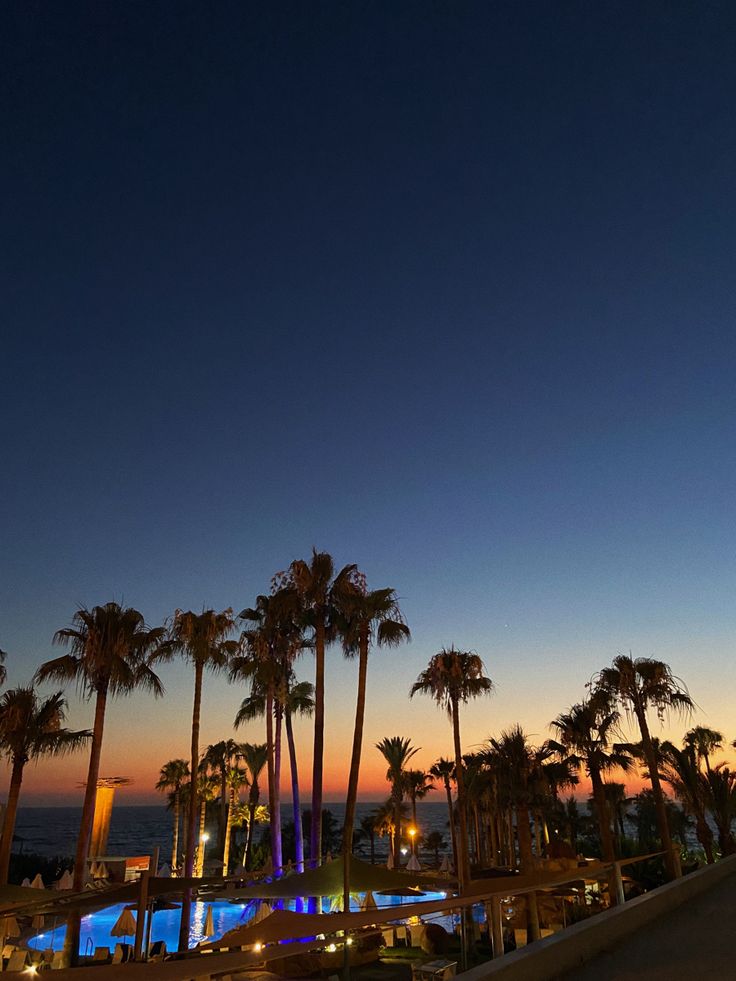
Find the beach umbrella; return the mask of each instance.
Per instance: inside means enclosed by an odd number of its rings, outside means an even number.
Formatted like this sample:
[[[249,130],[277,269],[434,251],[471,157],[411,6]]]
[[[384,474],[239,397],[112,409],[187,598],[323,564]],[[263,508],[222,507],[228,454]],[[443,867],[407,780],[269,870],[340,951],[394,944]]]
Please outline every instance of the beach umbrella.
[[[360,906],[361,911],[365,911],[378,908],[373,893],[370,891],[365,894]]]
[[[443,873],[449,873],[451,870],[449,858],[447,854],[445,854],[439,867],[439,871]]]
[[[73,888],[73,877],[68,869],[63,872],[61,877],[54,883],[54,888],[57,890],[69,890]]]
[[[204,932],[205,936],[210,937],[214,936],[215,932],[213,918],[212,905],[208,904],[204,927]]]
[[[120,915],[110,931],[111,936],[125,938],[134,936],[136,931],[136,920],[131,910],[123,908]]]
[[[394,859],[392,850],[389,850],[387,863],[386,865],[387,869],[392,870],[394,869]]]
[[[170,866],[165,862],[158,870],[158,877],[166,878],[171,877],[171,870]]]
[[[26,876],[22,881],[21,886],[27,888],[29,888],[31,885],[30,879]]]
[[[333,858],[332,854],[330,850],[328,850],[325,857],[325,862],[332,862]]]
[[[14,916],[8,916],[0,920],[0,933],[3,938],[10,938],[19,936],[21,932],[17,920]]]
[[[422,870],[421,865],[416,855],[417,854],[412,854],[407,865],[407,870],[414,872],[418,872]]]
[[[255,913],[251,921],[252,924],[259,923],[273,912],[272,908],[267,902],[259,902],[256,908]]]
[[[109,870],[104,862],[99,862],[94,873],[94,877],[98,879],[105,879],[109,877]]]
[[[40,873],[38,872],[30,884],[31,888],[45,889],[45,885],[42,878]]]

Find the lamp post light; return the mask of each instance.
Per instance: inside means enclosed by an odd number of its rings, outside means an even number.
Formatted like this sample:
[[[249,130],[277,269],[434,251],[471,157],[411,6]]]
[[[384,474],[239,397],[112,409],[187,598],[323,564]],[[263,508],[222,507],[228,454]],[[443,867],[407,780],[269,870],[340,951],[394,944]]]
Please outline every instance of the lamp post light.
[[[415,841],[417,833],[417,829],[414,827],[410,827],[408,831],[410,837],[411,843],[411,847],[412,855],[416,854],[415,853]]]

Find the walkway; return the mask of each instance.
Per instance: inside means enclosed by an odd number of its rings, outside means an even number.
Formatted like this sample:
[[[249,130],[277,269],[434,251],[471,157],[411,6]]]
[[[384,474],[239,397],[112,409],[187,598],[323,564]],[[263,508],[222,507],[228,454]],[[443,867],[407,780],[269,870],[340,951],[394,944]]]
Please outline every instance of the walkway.
[[[699,978],[723,981],[736,978],[736,959],[733,925],[736,921],[736,876],[730,875],[710,889],[621,941],[616,949],[597,956],[582,967],[565,974],[565,981],[695,981]]]

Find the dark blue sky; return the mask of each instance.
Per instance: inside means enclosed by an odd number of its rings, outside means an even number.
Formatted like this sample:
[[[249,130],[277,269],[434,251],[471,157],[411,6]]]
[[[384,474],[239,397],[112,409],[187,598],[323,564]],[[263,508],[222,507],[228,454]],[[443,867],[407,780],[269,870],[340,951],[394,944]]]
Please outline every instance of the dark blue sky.
[[[574,689],[620,648],[669,656],[703,705],[724,686],[720,659],[733,649],[734,605],[736,119],[736,13],[729,3],[27,3],[11,5],[5,29],[2,401],[3,479],[0,646],[12,652],[11,681],[25,680],[76,606],[124,597],[156,622],[177,606],[243,606],[268,585],[270,574],[316,545],[364,566],[372,584],[396,586],[416,635],[401,676],[401,694],[434,649],[449,641],[480,650],[510,707],[522,686],[541,700],[538,727],[582,693]]]

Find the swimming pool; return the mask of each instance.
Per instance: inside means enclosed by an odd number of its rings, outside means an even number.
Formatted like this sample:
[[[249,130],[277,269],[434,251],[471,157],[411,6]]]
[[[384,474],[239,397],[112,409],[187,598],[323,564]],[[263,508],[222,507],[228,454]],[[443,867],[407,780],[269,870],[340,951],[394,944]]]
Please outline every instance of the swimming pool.
[[[252,902],[245,904],[217,901],[215,902],[193,902],[189,944],[190,948],[204,941],[218,938],[224,933],[252,919],[257,904]],[[80,936],[80,954],[90,953],[96,947],[109,947],[112,951],[116,944],[122,941],[133,942],[133,937],[113,937],[110,932],[124,908],[121,903],[82,917]],[[151,941],[164,940],[170,952],[178,947],[180,913],[178,909],[154,911],[152,923]],[[44,929],[29,941],[29,946],[44,950],[62,950],[64,941],[65,925],[61,920],[54,921],[49,917]],[[402,902],[400,898],[375,895],[378,907],[395,906],[399,917]],[[213,936],[205,936],[204,929],[208,906],[212,911],[214,931]],[[421,899],[426,902],[440,900],[446,895],[441,892],[428,892]],[[359,903],[351,898],[351,911],[360,909]],[[330,900],[323,900],[323,912],[329,912]],[[293,909],[293,902],[285,902],[284,907]]]

